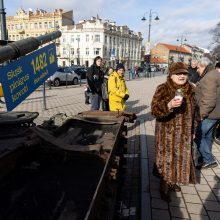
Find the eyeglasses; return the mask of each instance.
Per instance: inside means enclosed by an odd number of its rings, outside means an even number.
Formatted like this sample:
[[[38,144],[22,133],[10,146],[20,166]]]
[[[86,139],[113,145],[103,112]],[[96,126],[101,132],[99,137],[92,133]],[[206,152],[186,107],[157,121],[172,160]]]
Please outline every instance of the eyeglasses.
[[[188,73],[183,72],[185,73],[181,72],[183,73],[177,73],[173,74],[179,76],[181,75],[185,75],[184,76],[188,75]]]

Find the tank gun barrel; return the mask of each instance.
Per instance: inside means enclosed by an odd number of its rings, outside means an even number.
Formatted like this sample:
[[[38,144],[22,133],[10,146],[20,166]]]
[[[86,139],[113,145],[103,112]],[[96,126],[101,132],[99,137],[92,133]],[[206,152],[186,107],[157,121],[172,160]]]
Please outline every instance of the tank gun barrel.
[[[9,60],[18,58],[37,49],[40,46],[47,43],[60,37],[62,33],[60,32],[62,31],[56,31],[37,37],[32,37],[25,39],[20,40],[9,44],[0,48],[0,63],[2,63]]]

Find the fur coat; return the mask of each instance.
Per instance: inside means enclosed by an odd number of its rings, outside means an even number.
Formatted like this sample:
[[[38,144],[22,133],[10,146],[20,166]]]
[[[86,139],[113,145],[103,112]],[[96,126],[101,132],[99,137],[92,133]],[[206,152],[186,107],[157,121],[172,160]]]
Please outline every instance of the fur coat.
[[[187,82],[184,86],[177,86],[172,80],[169,75],[165,83],[158,86],[152,100],[151,107],[152,115],[156,117],[155,134],[155,150],[156,156],[155,160],[157,169],[163,180],[171,184],[181,183],[186,184],[191,183],[195,183],[195,170],[192,158],[192,145],[194,129],[194,122],[193,124],[195,109],[195,96],[194,87]],[[182,88],[184,95],[183,102],[181,106],[170,111],[167,106],[169,101],[174,98],[175,92],[178,88]]]

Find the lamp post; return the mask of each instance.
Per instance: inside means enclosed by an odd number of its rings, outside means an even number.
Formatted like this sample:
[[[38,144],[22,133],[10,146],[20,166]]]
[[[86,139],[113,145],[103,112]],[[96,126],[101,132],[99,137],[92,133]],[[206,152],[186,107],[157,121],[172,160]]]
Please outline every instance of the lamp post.
[[[77,65],[80,65],[80,54],[78,53],[80,53],[79,49],[80,51],[79,44],[80,39],[78,36],[76,39],[78,43],[77,54]]]
[[[5,16],[6,14],[4,6],[4,4],[3,0],[1,0],[0,3],[0,12],[1,28],[1,39],[4,40],[8,40],[6,26],[6,16]]]
[[[150,9],[149,15],[149,19],[148,22],[149,20],[148,29],[148,40],[147,44],[149,47],[150,49],[150,41],[151,35],[152,17],[153,14],[156,14],[156,18],[155,16],[154,20],[159,20],[159,18],[157,14],[157,12],[152,12],[152,9]],[[149,12],[146,12],[141,20],[144,21],[146,21],[145,15]]]
[[[181,36],[180,39],[178,37],[177,41],[180,42],[180,50],[178,54],[178,61],[183,61],[183,59],[181,51],[183,43],[184,42],[188,41],[187,40],[184,36]]]

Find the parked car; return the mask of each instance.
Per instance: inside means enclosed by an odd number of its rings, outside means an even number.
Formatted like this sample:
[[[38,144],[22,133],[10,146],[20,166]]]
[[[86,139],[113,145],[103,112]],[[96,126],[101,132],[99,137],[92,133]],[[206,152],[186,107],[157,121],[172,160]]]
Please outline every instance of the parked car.
[[[74,70],[74,72],[80,77],[82,78],[80,79],[86,79],[86,77],[87,69],[83,67],[81,67]]]
[[[79,80],[79,78],[78,74],[75,73],[71,68],[67,67],[59,67],[58,69],[47,81],[56,87],[57,87],[63,84],[71,84],[75,85],[78,84]]]

